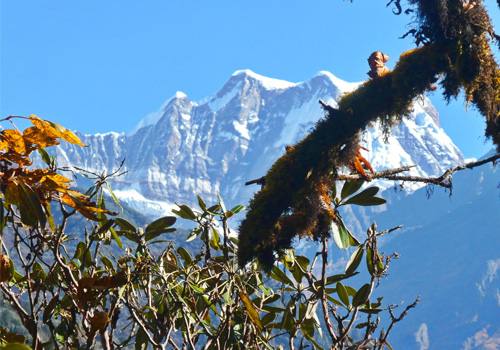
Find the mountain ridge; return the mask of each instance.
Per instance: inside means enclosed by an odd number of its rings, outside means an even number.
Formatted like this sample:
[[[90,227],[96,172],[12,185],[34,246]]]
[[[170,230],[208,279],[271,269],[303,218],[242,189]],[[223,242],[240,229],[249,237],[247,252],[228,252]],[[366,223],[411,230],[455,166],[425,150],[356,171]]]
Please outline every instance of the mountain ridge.
[[[140,121],[134,131],[128,134],[114,132],[80,135],[88,147],[80,149],[71,145],[62,145],[55,151],[61,165],[75,166],[96,171],[111,171],[125,159],[126,175],[113,181],[118,197],[128,202],[141,202],[143,209],[149,209],[156,216],[162,215],[176,202],[192,203],[197,193],[211,201],[219,192],[231,204],[246,203],[256,188],[242,186],[246,180],[262,176],[284,151],[286,145],[294,144],[307,134],[324,114],[318,102],[322,100],[335,106],[337,98],[363,84],[347,82],[326,71],[321,71],[307,81],[295,83],[263,76],[249,70],[239,70],[232,74],[218,92],[198,102],[191,101],[186,93],[179,92],[165,102],[159,110]],[[363,134],[363,145],[370,149],[366,156],[378,170],[405,165],[418,165],[411,174],[424,176],[435,175],[463,161],[462,154],[439,125],[439,115],[426,96],[414,101],[414,112],[394,128],[386,143],[382,141],[383,135],[376,124]],[[378,182],[385,189],[390,182]],[[411,184],[410,191],[418,188]]]

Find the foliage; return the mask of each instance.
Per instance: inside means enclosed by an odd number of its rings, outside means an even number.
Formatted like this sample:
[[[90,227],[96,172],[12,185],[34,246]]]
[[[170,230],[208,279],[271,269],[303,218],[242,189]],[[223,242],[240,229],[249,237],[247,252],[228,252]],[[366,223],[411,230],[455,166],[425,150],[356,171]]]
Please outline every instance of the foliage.
[[[177,349],[223,349],[301,347],[347,349],[352,348],[381,349],[389,345],[387,337],[397,319],[391,308],[382,306],[382,297],[374,298],[372,294],[378,280],[385,275],[393,255],[384,256],[377,246],[377,239],[391,230],[378,232],[374,224],[368,229],[366,239],[358,240],[342,222],[340,207],[352,205],[379,205],[386,202],[377,196],[378,187],[362,188],[363,181],[346,181],[339,192],[329,189],[335,214],[340,225],[334,232],[334,240],[340,248],[354,250],[344,269],[336,274],[329,256],[327,235],[322,235],[316,256],[306,258],[288,249],[267,275],[255,261],[242,269],[238,264],[237,254],[238,240],[230,228],[230,220],[244,208],[238,205],[228,211],[221,199],[215,205],[208,205],[198,196],[198,209],[179,204],[175,215],[193,224],[187,241],[200,240],[202,249],[193,253],[165,238],[178,234],[174,227],[176,217],[162,217],[141,228],[106,209],[104,193],[114,197],[106,182],[109,175],[99,174],[94,185],[85,195],[72,189],[70,180],[63,175],[45,149],[63,139],[82,145],[77,136],[64,128],[32,116],[28,119],[36,126],[37,139],[28,137],[33,131],[5,129],[0,133],[0,141],[4,146],[0,152],[0,163],[2,168],[1,207],[0,291],[21,320],[26,336],[14,329],[0,328],[0,348],[11,349],[35,348],[91,348],[100,346],[106,349],[136,348]],[[86,218],[80,232],[67,233],[69,222]],[[41,154],[45,167],[28,167],[34,160],[29,156],[35,151]],[[391,311],[386,331],[378,330],[383,310]],[[367,281],[352,279],[362,271]]]
[[[486,119],[486,134],[500,148],[500,71],[490,48],[492,32],[489,17],[480,0],[468,5],[461,0],[444,1],[413,0],[409,2],[416,6],[416,19],[420,26],[413,32],[420,47],[403,53],[394,70],[364,83],[356,90],[341,97],[337,109],[324,104],[325,117],[319,121],[313,131],[297,144],[288,148],[285,154],[274,163],[263,179],[264,187],[253,197],[246,217],[239,227],[240,237],[239,260],[241,267],[256,257],[266,268],[271,268],[276,258],[276,253],[282,254],[284,249],[290,248],[293,238],[297,236],[306,236],[317,239],[327,234],[331,223],[339,225],[335,214],[331,209],[331,189],[341,168],[348,165],[353,159],[359,146],[359,134],[372,122],[379,120],[387,129],[408,114],[412,101],[420,95],[434,88],[433,84],[440,79],[446,99],[457,95],[460,89],[465,89],[467,100],[473,103]]]

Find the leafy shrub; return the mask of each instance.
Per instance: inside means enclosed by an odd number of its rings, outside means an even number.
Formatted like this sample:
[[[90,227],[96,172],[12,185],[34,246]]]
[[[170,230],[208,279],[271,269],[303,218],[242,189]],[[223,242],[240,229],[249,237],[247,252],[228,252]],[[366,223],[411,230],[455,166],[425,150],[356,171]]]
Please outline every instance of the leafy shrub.
[[[221,200],[208,206],[199,196],[197,209],[181,204],[173,213],[193,224],[187,241],[198,240],[201,248],[195,252],[174,244],[176,217],[166,215],[141,228],[106,208],[105,197],[116,198],[107,183],[110,175],[96,174],[95,183],[85,194],[75,190],[45,148],[57,144],[62,139],[82,146],[77,136],[59,125],[32,116],[27,119],[34,125],[21,132],[16,129],[4,129],[0,134],[0,227],[1,231],[0,284],[2,295],[19,317],[27,338],[6,324],[0,330],[0,340],[5,348],[15,348],[25,342],[33,348],[90,348],[98,346],[108,349],[129,348],[202,348],[206,349],[300,347],[311,346],[319,350],[334,345],[338,349],[361,348],[380,348],[388,345],[387,336],[398,319],[392,314],[385,332],[377,330],[381,321],[378,314],[388,308],[383,306],[381,297],[374,299],[372,293],[378,280],[385,275],[392,257],[383,255],[377,247],[378,237],[391,231],[378,232],[375,224],[368,228],[366,238],[360,240],[353,235],[342,221],[340,207],[352,205],[380,205],[386,202],[377,196],[378,187],[362,188],[363,180],[346,181],[338,194],[335,188],[330,189],[333,210],[340,224],[332,237],[340,249],[353,248],[352,255],[342,273],[334,273],[328,250],[330,238],[325,235],[319,238],[317,253],[312,257],[301,256],[290,248],[266,274],[255,260],[241,269],[237,257],[238,239],[230,227],[231,221],[244,206],[227,209]],[[366,283],[352,282],[361,270],[366,270]],[[41,156],[44,166],[32,166],[34,151]],[[79,222],[79,232],[70,233],[67,229],[72,220]]]

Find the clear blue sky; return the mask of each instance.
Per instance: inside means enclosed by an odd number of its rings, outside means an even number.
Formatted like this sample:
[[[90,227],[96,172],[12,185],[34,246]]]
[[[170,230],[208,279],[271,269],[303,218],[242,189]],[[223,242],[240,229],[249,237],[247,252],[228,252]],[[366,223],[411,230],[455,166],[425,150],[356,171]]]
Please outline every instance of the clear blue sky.
[[[401,52],[413,46],[411,40],[397,39],[405,30],[409,17],[395,16],[385,6],[386,0],[356,0],[352,3],[341,0],[150,0],[74,0],[0,0],[1,23],[0,64],[0,115],[34,113],[83,132],[128,131],[145,115],[155,110],[179,89],[186,92],[191,99],[197,100],[216,92],[236,69],[249,68],[261,74],[293,81],[308,80],[319,70],[329,70],[345,80],[358,81],[365,79],[367,68],[366,58],[373,50],[382,50],[391,56],[393,65]],[[473,109],[465,113],[462,100],[447,107],[436,93],[433,99],[440,112],[443,126],[467,156],[479,156],[492,147],[483,141],[483,119]],[[498,28],[500,14],[495,0],[486,0]]]

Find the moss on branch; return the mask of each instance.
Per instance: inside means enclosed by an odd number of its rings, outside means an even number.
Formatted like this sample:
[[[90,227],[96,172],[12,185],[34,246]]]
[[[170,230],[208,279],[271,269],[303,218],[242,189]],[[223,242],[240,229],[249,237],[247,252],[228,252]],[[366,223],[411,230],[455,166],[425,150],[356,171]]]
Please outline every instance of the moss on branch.
[[[239,264],[243,265],[254,258],[258,259],[266,269],[270,268],[274,262],[276,253],[290,247],[294,236],[305,236],[317,239],[329,233],[331,223],[335,221],[335,214],[331,206],[331,191],[337,169],[348,164],[354,157],[359,141],[359,134],[372,122],[379,120],[387,129],[410,112],[412,101],[418,96],[426,92],[440,77],[445,97],[455,96],[459,89],[464,89],[468,100],[474,104],[485,117],[487,125],[486,134],[491,137],[496,145],[500,146],[500,118],[498,114],[500,73],[490,49],[487,29],[478,30],[472,23],[479,17],[483,27],[488,28],[484,23],[489,24],[489,19],[481,4],[477,4],[475,17],[463,12],[461,1],[450,1],[446,9],[438,6],[442,1],[421,1],[419,14],[426,33],[440,33],[430,37],[426,45],[402,54],[394,70],[380,77],[366,82],[353,92],[342,97],[338,103],[338,110],[331,107],[325,108],[325,116],[318,122],[313,131],[276,161],[265,176],[265,185],[251,200],[247,215],[240,225]],[[447,26],[467,24],[477,30],[473,35],[458,28],[450,33],[433,13],[429,18],[426,11],[436,11],[436,5],[439,11],[446,11]]]

